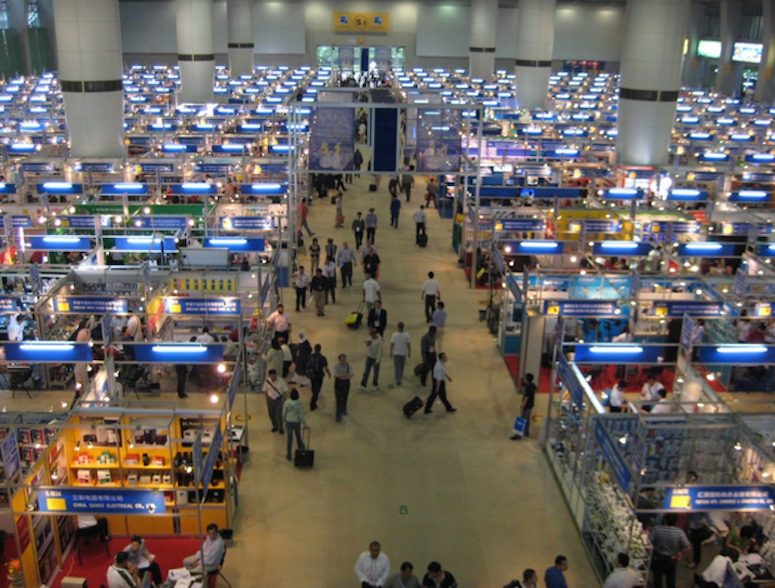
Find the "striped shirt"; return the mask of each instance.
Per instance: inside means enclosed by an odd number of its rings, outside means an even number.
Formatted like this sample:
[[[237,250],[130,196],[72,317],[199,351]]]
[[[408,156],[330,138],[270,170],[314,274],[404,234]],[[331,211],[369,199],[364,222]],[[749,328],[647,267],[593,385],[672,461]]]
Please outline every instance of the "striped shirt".
[[[653,546],[654,552],[659,555],[673,557],[677,555],[684,549],[691,547],[684,531],[674,526],[658,525],[649,534],[649,539]]]

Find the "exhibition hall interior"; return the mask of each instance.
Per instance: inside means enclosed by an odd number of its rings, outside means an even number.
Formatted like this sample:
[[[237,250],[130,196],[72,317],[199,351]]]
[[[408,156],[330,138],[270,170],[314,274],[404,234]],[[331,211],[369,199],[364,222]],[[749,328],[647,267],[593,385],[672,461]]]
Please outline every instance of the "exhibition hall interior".
[[[237,588],[241,586],[401,588],[634,588],[765,588],[775,586],[775,140],[775,0],[300,0],[0,0],[0,588]]]

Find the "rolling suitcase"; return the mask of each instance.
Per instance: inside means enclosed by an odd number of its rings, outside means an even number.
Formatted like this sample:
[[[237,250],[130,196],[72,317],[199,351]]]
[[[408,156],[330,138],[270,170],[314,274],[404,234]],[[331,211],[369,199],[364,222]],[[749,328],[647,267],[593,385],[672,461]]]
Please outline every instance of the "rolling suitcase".
[[[415,397],[403,406],[403,412],[407,419],[411,418],[411,416],[423,407],[424,403],[419,396],[415,396]]]
[[[304,449],[296,449],[294,456],[294,467],[303,467],[310,468],[314,466],[315,451],[310,449],[310,441],[311,433],[309,428],[306,428],[307,437]]]
[[[420,247],[423,248],[427,246],[428,239],[427,234],[420,234],[419,236],[418,234],[417,242]]]
[[[349,328],[353,330],[357,330],[360,326],[363,318],[363,301],[359,305],[357,310],[348,314],[344,321],[345,325]]]

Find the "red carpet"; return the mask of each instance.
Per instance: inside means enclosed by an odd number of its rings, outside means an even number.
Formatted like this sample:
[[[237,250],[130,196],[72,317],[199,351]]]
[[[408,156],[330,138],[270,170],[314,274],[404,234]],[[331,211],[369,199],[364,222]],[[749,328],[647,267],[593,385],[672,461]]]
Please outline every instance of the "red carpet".
[[[107,585],[106,570],[111,565],[113,555],[129,544],[129,537],[113,537],[108,545],[111,553],[109,558],[102,543],[92,541],[88,546],[81,542],[82,563],[79,564],[77,554],[73,548],[51,588],[61,588],[61,579],[68,576],[73,577],[87,578],[88,588],[98,588],[102,585]],[[159,564],[165,580],[170,569],[182,567],[182,558],[192,555],[197,551],[197,540],[192,538],[158,538],[150,537],[146,539],[146,544],[150,552],[156,555],[156,560]]]
[[[551,389],[551,370],[542,367],[540,371],[537,392],[540,393],[549,393]],[[509,371],[516,383],[519,381],[518,367],[519,355],[508,355],[503,357]]]

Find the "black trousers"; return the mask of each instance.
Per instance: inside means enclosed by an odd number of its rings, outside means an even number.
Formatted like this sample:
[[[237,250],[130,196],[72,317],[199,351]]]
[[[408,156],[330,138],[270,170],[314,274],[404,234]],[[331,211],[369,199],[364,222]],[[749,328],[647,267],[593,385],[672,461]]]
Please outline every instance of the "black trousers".
[[[296,309],[297,313],[301,308],[306,308],[307,287],[301,288],[296,287]]]
[[[432,390],[425,406],[425,413],[431,412],[435,400],[437,396],[441,401],[447,411],[451,411],[453,408],[449,402],[446,395],[446,380],[438,380],[432,379]]]
[[[677,560],[670,556],[658,554],[654,554],[652,561],[653,583],[653,588],[663,588],[662,578],[666,579],[666,588],[676,588],[676,578]]]
[[[164,579],[162,575],[161,569],[158,563],[154,561],[146,568],[140,568],[139,571],[142,572],[149,572],[152,578],[153,584],[159,587],[164,583]]]
[[[324,374],[322,373],[311,378],[311,391],[312,395],[310,405],[310,410],[315,410],[317,406],[317,403],[320,392],[321,391],[324,378]]]
[[[351,382],[348,380],[335,380],[335,388],[334,388],[336,403],[336,420],[340,421],[342,416],[347,414],[347,404]]]
[[[421,374],[420,380],[423,387],[426,385],[428,375],[433,369],[435,365],[437,357],[435,352],[426,354],[423,359],[424,363],[424,368]]]
[[[330,293],[332,303],[336,303],[336,291],[337,283],[335,275],[334,277],[326,277],[326,284],[327,287],[326,292],[326,304],[328,304],[329,294]]]
[[[416,223],[416,243],[418,243],[420,234],[426,235],[426,227],[425,223]]]
[[[354,231],[355,241],[355,245],[356,249],[360,249],[363,239],[363,231]]]
[[[429,295],[425,294],[425,310],[426,322],[429,323],[431,322],[433,313],[436,307],[436,295]]]
[[[367,243],[369,243],[373,245],[375,243],[375,239],[376,227],[367,227],[366,230]]]
[[[186,382],[188,374],[188,369],[186,365],[179,364],[175,366],[175,369],[177,377],[177,392],[178,396],[183,397],[185,394]]]
[[[406,196],[406,202],[410,202],[412,188],[412,184],[404,184],[403,186],[403,190]]]
[[[342,288],[345,288],[348,283],[352,287],[352,262],[347,262],[342,265],[341,270]]]

